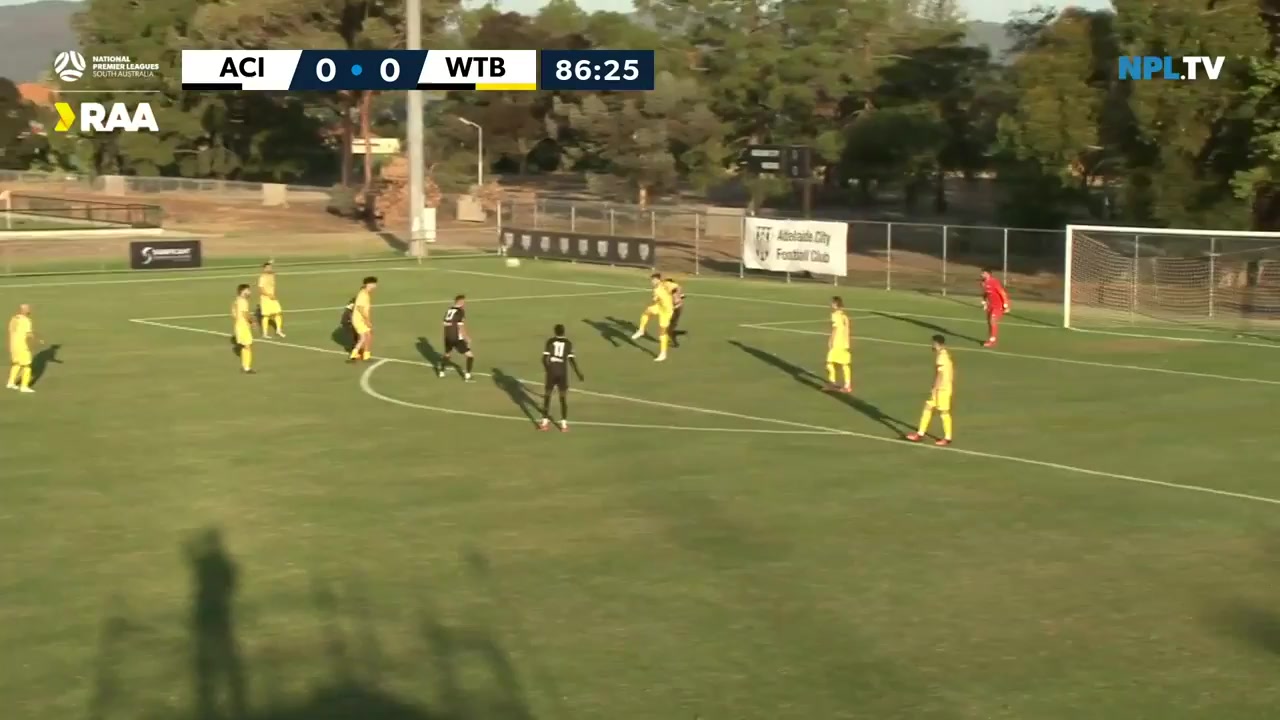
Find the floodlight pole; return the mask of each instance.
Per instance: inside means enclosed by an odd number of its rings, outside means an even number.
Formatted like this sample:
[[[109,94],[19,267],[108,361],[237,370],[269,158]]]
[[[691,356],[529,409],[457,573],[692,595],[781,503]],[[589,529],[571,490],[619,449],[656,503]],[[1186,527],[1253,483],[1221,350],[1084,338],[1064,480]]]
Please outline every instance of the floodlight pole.
[[[484,161],[483,128],[476,123],[461,117],[456,118],[461,122],[476,129],[478,134],[477,161],[477,193],[483,185],[484,173],[483,169]]]
[[[410,225],[411,253],[418,258],[425,256],[425,227],[422,206],[425,194],[424,97],[422,90],[413,89],[408,91],[407,104],[407,135],[409,162]],[[422,50],[422,15],[421,0],[407,0],[406,6],[407,18],[407,50]]]

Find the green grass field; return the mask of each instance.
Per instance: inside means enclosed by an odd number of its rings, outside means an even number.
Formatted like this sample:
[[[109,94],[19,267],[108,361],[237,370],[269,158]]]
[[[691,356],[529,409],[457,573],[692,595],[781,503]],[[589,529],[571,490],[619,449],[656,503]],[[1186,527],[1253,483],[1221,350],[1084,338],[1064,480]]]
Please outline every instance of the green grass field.
[[[853,718],[919,720],[1228,720],[1270,717],[1280,699],[1280,448],[1274,440],[1280,385],[1280,348],[1071,333],[1054,327],[1054,315],[1016,307],[998,352],[975,347],[984,330],[973,301],[842,288],[855,326],[856,399],[828,396],[813,388],[824,352],[826,286],[690,279],[685,344],[666,365],[650,362],[654,344],[622,339],[646,302],[644,273],[536,263],[512,270],[489,258],[379,267],[376,364],[349,367],[331,333],[366,267],[280,269],[289,340],[257,345],[258,376],[240,376],[224,319],[236,283],[253,279],[228,273],[0,280],[0,303],[32,302],[43,339],[36,395],[0,394],[4,498],[0,562],[0,707],[22,720],[240,718],[255,720],[756,720]],[[573,394],[571,433],[535,433],[518,378],[539,380],[541,344],[556,321],[568,324],[588,380]],[[941,328],[957,347],[957,446],[944,450],[897,439],[916,420],[932,376],[928,337]],[[435,378],[423,362],[439,345],[439,317],[455,293],[469,294],[479,382]]]

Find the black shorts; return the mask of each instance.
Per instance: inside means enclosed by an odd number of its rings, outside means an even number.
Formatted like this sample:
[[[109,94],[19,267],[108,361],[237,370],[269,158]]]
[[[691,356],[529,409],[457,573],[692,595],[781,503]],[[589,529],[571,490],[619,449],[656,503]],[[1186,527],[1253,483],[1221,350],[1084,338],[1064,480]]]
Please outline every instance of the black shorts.
[[[464,338],[450,333],[446,333],[444,339],[444,354],[450,354],[456,352],[462,354],[469,353],[471,349],[468,341]]]
[[[682,306],[674,308],[672,316],[670,323],[670,326],[675,326],[680,319],[683,310]]]
[[[568,369],[562,366],[553,365],[547,369],[544,384],[547,390],[556,389],[566,392],[569,388],[569,378]]]

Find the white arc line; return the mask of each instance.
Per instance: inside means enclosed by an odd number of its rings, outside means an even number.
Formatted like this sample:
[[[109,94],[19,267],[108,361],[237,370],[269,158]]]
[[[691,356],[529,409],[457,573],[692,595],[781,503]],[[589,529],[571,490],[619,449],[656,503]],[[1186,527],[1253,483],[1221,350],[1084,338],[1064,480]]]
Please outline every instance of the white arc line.
[[[455,409],[416,403],[395,398],[383,394],[372,388],[372,377],[375,371],[394,359],[382,359],[367,368],[360,377],[360,388],[367,395],[381,401],[407,408],[471,417],[531,423],[530,418]],[[574,421],[573,425],[591,427],[722,433],[828,436],[836,433],[813,430],[794,430],[747,428],[728,428],[622,423],[595,421]],[[472,375],[492,377],[491,374],[477,372]],[[517,379],[523,385],[535,385],[529,381]]]
[[[1096,477],[1244,500],[1280,506],[1280,499],[1186,484],[1177,483],[1091,469],[1051,462],[985,452],[950,446],[944,448],[928,445],[906,443],[901,439],[780,420],[755,418],[722,411],[718,411],[580,390],[574,392],[624,400],[657,406],[760,421],[815,431],[819,434],[837,435],[896,445],[920,450],[946,453],[988,460],[995,460]],[[138,319],[132,319],[133,323],[200,334],[227,337],[229,333]],[[262,343],[323,353],[346,355],[343,351],[272,340],[261,340]],[[386,357],[385,362],[429,367],[428,363]]]
[[[1280,380],[1272,380],[1222,375],[1144,366],[1117,364],[1058,357],[1006,352],[993,350],[982,350],[982,354],[1004,357],[1035,360],[1083,366],[1135,371],[1236,382],[1280,386]],[[738,326],[749,329],[807,335],[826,336],[825,332],[782,327],[775,324],[747,323]],[[909,346],[925,347],[925,343],[919,342],[897,340],[860,335],[854,338],[855,342],[860,341]],[[954,350],[969,350],[971,349],[950,347]]]

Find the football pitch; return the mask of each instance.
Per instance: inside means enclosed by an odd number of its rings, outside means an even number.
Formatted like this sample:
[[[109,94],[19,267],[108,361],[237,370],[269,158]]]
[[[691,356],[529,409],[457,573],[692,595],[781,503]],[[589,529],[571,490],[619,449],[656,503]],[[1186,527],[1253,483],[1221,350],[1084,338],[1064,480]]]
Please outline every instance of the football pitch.
[[[1280,345],[1193,334],[1163,339],[1062,331],[1051,307],[1014,307],[997,351],[977,347],[986,332],[975,299],[840,288],[854,322],[855,395],[820,393],[830,286],[682,277],[688,296],[683,343],[665,364],[652,363],[656,342],[628,340],[648,297],[646,273],[536,262],[512,269],[491,258],[279,270],[288,339],[255,344],[256,376],[241,376],[229,342],[229,307],[237,282],[253,283],[254,272],[2,279],[0,302],[34,305],[37,332],[49,345],[38,357],[36,395],[0,394],[0,440],[5,496],[0,528],[0,643],[5,659],[0,705],[23,720],[339,720],[709,720],[1250,719],[1270,716],[1280,699],[1280,485]],[[543,343],[557,321],[566,324],[587,378],[571,395],[571,433],[536,433]],[[907,444],[933,377],[929,336],[947,334],[957,362],[955,447]],[[432,374],[443,312],[457,293],[466,293],[479,375],[473,384]],[[348,366],[334,327],[364,274],[377,274],[375,361]]]

